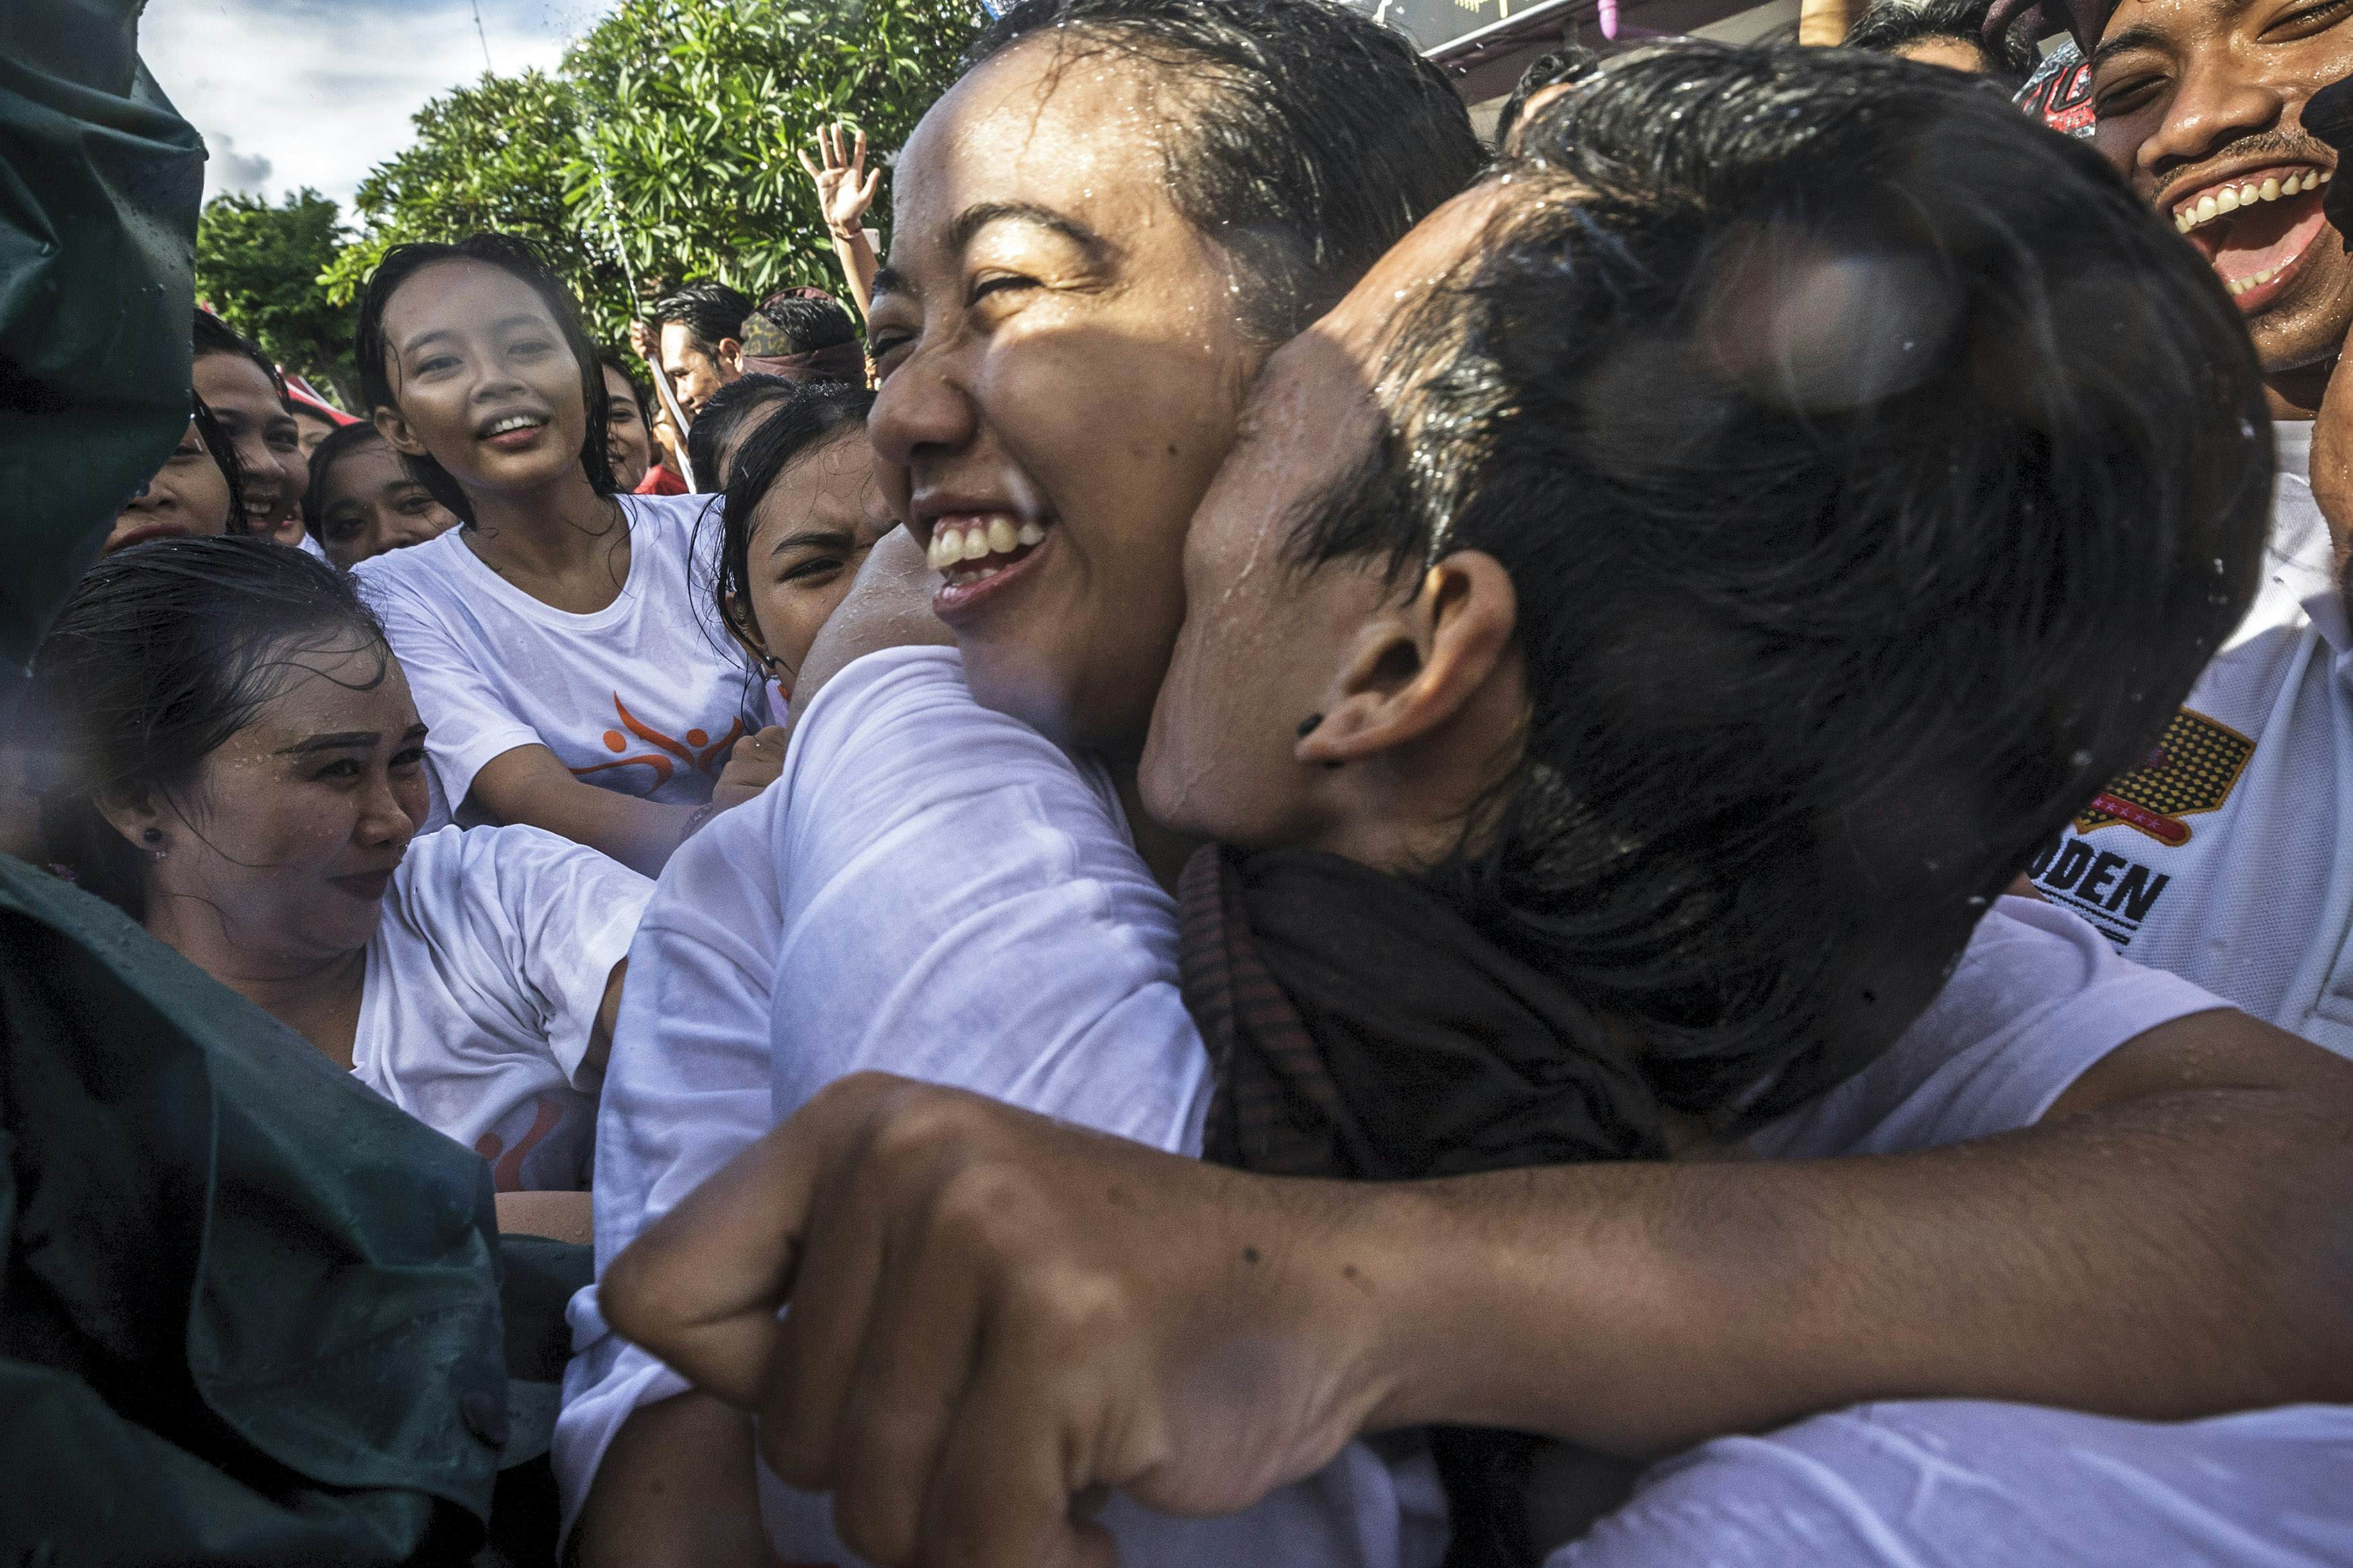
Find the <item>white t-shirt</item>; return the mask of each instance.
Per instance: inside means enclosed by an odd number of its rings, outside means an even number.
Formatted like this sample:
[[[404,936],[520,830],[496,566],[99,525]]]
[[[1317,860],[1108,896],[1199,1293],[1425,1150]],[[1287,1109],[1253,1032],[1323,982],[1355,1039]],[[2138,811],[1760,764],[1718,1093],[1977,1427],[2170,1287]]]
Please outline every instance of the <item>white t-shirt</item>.
[[[2353,1055],[2353,870],[2345,823],[2353,813],[2353,639],[2327,573],[2291,613],[2274,605],[2203,672],[2146,766],[2114,782],[2033,864],[2031,873],[2042,896],[2088,919],[2133,960],[2186,976],[2258,1016],[2344,1055]],[[2279,527],[2295,532],[2294,497],[2309,509],[2309,488],[2288,468],[2284,435]]]
[[[1633,1500],[1547,1559],[1547,1568],[2051,1568],[2232,1565],[2235,1568],[2339,1568],[2353,1561],[2353,1408],[2306,1405],[2179,1424],[2133,1422],[2053,1409],[1973,1401],[1912,1401],[1865,1405],[1815,1417],[1767,1436],[1716,1438],[1652,1469]]]
[[[415,838],[392,882],[367,956],[352,1071],[361,1081],[423,1121],[485,1157],[498,1190],[579,1190],[588,1184],[597,1086],[582,1082],[582,1062],[612,969],[622,960],[652,882],[596,852],[534,827],[512,826],[466,829],[450,826]]]
[[[837,677],[806,714],[777,786],[717,819],[672,858],[639,931],[600,1115],[596,1194],[599,1266],[708,1174],[838,1076],[873,1068],[953,1084],[1169,1148],[1197,1153],[1209,1083],[1207,1060],[1176,992],[1175,910],[1136,858],[1106,784],[1022,725],[972,701],[953,650],[923,648],[871,655]],[[1981,925],[1944,994],[1880,1063],[1823,1101],[1763,1131],[1759,1149],[1797,1158],[2005,1130],[2031,1121],[2081,1071],[2136,1034],[2219,1003],[2191,984],[2121,961],[2081,922],[2031,900],[2001,900]],[[1123,1506],[1116,1517],[1125,1562],[1429,1563],[1443,1552],[1442,1500],[1426,1466],[1391,1467],[1356,1444],[1329,1470],[1212,1531]],[[605,1329],[589,1290],[574,1300],[575,1350],[554,1448],[568,1518],[576,1511],[607,1444],[630,1410],[682,1390],[683,1381]],[[787,1558],[849,1563],[831,1534],[824,1500],[765,1486],[772,1542]]]
[[[470,785],[484,764],[515,747],[543,743],[575,777],[616,792],[667,804],[705,803],[735,739],[761,726],[766,704],[742,654],[717,628],[709,592],[719,529],[701,519],[708,497],[616,497],[630,522],[630,575],[611,605],[592,615],[576,615],[549,606],[505,581],[468,548],[463,529],[359,563],[353,573],[382,620],[429,731],[427,746],[438,797],[462,823]]]

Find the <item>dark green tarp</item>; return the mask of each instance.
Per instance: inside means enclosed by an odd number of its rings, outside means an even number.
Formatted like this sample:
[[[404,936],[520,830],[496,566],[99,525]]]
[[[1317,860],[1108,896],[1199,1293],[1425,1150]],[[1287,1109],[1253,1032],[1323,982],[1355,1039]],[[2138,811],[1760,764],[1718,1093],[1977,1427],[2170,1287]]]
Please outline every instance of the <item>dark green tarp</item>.
[[[15,1564],[463,1563],[480,1543],[511,1418],[504,1363],[510,1326],[547,1363],[560,1361],[559,1302],[580,1261],[543,1244],[516,1261],[539,1328],[502,1322],[490,1176],[480,1159],[372,1095],[290,1031],[188,965],[108,906],[23,863],[0,856],[0,1563]],[[23,664],[96,550],[116,510],[174,447],[187,421],[192,248],[203,152],[136,60],[137,0],[0,0],[0,725],[14,721]]]
[[[294,1563],[460,1559],[479,1540],[507,1426],[503,1331],[495,1289],[491,1185],[481,1161],[361,1087],[301,1039],[187,963],[111,908],[43,872],[0,856],[0,1214],[7,1247],[0,1319],[0,1541],[34,1562]]]

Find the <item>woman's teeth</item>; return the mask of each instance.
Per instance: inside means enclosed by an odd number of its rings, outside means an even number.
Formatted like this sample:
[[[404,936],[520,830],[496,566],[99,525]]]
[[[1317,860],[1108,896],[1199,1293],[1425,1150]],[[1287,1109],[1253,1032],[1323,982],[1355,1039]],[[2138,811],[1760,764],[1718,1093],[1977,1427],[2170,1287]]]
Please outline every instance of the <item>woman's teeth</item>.
[[[485,434],[492,437],[520,429],[535,428],[545,423],[541,417],[528,415],[516,415],[496,421]]]
[[[2311,191],[2331,180],[2332,171],[2306,169],[2300,175],[2292,172],[2285,176],[2267,175],[2263,179],[2211,191],[2176,209],[2174,216],[2178,231],[2184,234],[2241,208]]]
[[[1000,513],[991,517],[935,523],[926,554],[931,567],[955,581],[972,581],[992,576],[1045,538],[1045,529],[1035,521],[1018,521]]]

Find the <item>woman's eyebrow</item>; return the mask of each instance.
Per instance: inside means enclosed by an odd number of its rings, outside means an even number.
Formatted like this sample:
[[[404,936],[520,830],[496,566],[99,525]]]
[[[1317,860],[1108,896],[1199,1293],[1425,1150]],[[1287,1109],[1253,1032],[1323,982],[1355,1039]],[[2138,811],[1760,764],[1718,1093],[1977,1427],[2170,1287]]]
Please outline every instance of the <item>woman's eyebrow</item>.
[[[347,731],[323,733],[306,738],[279,750],[279,755],[297,755],[323,751],[371,747],[376,745],[382,738],[379,731]]]
[[[771,559],[791,548],[808,546],[845,546],[854,543],[854,531],[848,530],[807,530],[792,532],[781,537],[770,550]]]
[[[1045,206],[1021,202],[978,203],[962,211],[949,229],[949,248],[961,252],[983,230],[998,222],[1020,222],[1048,229],[1086,251],[1091,261],[1100,264],[1114,258],[1121,251],[1114,242],[1078,221]]]

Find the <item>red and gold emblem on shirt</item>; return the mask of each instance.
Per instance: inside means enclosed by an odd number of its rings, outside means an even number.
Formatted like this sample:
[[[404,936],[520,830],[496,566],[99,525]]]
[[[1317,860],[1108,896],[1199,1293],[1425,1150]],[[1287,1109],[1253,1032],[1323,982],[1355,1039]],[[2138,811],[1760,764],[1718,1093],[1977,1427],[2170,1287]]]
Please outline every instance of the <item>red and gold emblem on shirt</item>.
[[[2169,721],[2158,742],[2142,766],[2110,782],[2073,822],[2079,834],[2120,823],[2170,847],[2188,843],[2193,833],[2184,817],[2218,809],[2227,801],[2253,752],[2253,741],[2201,713],[2183,708]]]

